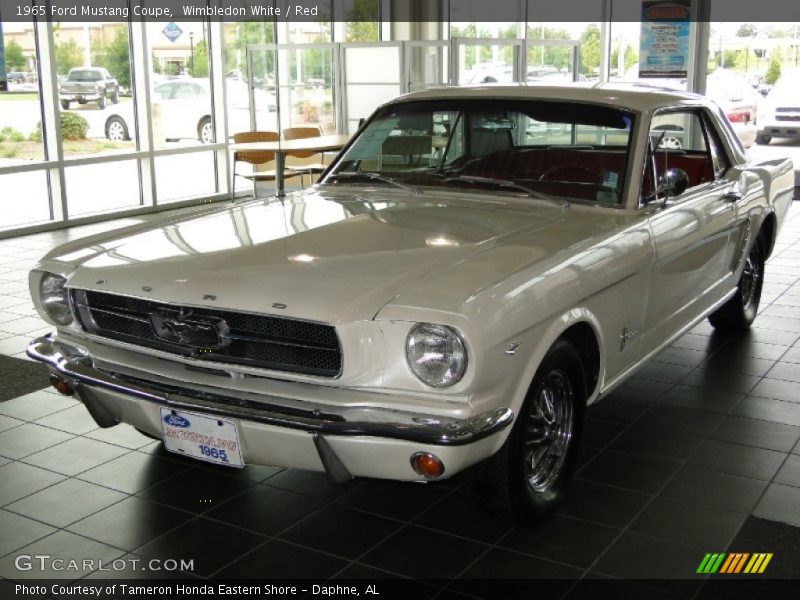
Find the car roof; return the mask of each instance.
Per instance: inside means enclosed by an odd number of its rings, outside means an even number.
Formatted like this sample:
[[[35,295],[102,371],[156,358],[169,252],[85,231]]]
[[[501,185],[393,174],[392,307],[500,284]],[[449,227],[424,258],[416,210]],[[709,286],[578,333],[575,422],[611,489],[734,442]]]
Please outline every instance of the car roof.
[[[707,99],[697,94],[637,83],[612,83],[598,84],[590,87],[570,85],[544,85],[533,83],[520,83],[513,85],[450,86],[435,87],[401,96],[401,101],[445,99],[538,99],[597,103],[641,112],[650,111],[664,107],[690,103],[695,104],[707,104]]]

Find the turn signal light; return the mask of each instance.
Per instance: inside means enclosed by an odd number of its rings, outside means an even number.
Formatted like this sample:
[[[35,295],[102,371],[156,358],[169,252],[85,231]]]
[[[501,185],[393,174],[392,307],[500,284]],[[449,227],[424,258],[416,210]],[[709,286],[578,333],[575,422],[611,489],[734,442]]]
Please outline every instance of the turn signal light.
[[[61,378],[55,375],[50,375],[50,382],[53,388],[63,395],[68,396],[72,395],[74,391],[72,387],[68,382]]]
[[[427,452],[420,452],[412,455],[410,461],[412,467],[416,473],[427,479],[435,479],[441,476],[444,472],[444,466],[441,460],[436,456]]]

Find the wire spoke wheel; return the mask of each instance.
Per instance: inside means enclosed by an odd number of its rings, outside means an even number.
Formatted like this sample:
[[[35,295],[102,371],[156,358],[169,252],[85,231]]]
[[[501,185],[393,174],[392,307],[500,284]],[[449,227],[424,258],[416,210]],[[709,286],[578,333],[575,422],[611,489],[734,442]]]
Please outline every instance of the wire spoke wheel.
[[[528,485],[534,492],[543,492],[548,490],[561,473],[573,431],[572,409],[574,400],[574,393],[570,379],[567,374],[560,370],[554,368],[544,379],[538,395],[534,398],[525,429],[524,443],[525,447],[525,477]]]
[[[743,307],[745,311],[752,311],[757,301],[757,292],[763,273],[761,264],[759,244],[754,244],[753,248],[747,257],[741,278],[741,294]]]

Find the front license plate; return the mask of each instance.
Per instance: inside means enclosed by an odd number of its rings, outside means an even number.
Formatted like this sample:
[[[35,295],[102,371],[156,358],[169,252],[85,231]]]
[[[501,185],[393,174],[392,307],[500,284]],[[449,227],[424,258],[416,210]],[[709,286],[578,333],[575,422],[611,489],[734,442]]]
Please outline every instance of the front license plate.
[[[161,408],[161,418],[165,447],[168,451],[177,453],[207,462],[240,468],[244,466],[236,424],[231,421],[190,412]]]

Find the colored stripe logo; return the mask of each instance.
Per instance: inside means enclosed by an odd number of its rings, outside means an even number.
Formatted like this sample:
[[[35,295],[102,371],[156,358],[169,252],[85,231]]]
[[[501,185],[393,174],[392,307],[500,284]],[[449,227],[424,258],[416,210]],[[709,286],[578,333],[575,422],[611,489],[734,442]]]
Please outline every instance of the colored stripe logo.
[[[762,574],[773,557],[773,553],[707,553],[704,557],[697,569],[696,573],[701,574]]]

